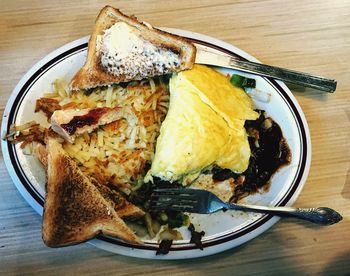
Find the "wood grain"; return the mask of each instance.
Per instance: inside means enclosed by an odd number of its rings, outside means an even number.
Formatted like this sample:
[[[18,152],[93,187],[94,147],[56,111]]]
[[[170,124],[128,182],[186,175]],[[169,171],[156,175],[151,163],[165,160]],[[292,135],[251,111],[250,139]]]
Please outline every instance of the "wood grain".
[[[350,244],[349,239],[350,221],[350,172],[349,165],[350,131],[350,2],[345,0],[327,1],[306,0],[302,1],[230,1],[226,0],[214,1],[205,0],[199,1],[179,0],[173,1],[26,1],[2,0],[0,7],[0,111],[1,115],[14,86],[30,67],[51,51],[66,43],[89,34],[92,28],[96,14],[106,4],[115,5],[127,14],[135,14],[141,19],[149,22],[156,26],[172,27],[194,31],[221,39],[243,49],[265,63],[331,77],[338,80],[338,88],[335,94],[325,94],[317,91],[293,89],[294,94],[302,108],[309,124],[313,149],[311,170],[304,189],[295,206],[329,206],[339,211],[344,217],[342,223],[329,227],[319,227],[289,219],[282,220],[271,229],[247,244],[220,254],[196,260],[172,261],[159,262],[129,258],[105,252],[87,244],[58,249],[51,249],[44,246],[41,239],[41,219],[24,200],[16,189],[7,172],[2,155],[0,161],[0,273],[15,274],[70,274],[156,275],[274,275],[285,274],[308,275],[344,275],[350,273]]]

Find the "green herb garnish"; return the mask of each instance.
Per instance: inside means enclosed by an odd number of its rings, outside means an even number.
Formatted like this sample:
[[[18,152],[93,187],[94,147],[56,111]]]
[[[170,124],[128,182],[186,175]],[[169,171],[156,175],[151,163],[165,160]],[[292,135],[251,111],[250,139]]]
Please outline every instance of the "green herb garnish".
[[[246,78],[246,77],[237,74],[233,74],[230,79],[231,84],[232,84],[235,86],[243,89],[248,88],[255,88],[256,84],[256,83],[255,79]]]
[[[175,228],[180,227],[184,225],[188,224],[189,220],[189,217],[185,214],[181,212],[173,212],[172,214],[168,213],[168,224],[169,228]]]

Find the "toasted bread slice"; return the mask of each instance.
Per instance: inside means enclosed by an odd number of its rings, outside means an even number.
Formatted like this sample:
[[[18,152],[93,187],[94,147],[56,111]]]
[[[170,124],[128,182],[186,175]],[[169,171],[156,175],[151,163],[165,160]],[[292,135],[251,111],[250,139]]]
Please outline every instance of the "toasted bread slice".
[[[123,14],[119,10],[109,6],[105,6],[100,12],[96,20],[94,29],[89,41],[88,51],[86,63],[77,73],[73,78],[70,84],[70,90],[90,89],[99,86],[104,86],[116,83],[124,82],[162,75],[192,68],[195,59],[196,49],[194,45],[182,37],[162,31],[137,21],[136,17],[130,17]]]
[[[61,145],[54,138],[49,138],[47,145],[48,156],[47,160],[48,166],[48,176],[47,191],[44,209],[42,234],[45,244],[51,247],[57,247],[70,245],[86,241],[101,233],[119,238],[132,243],[141,243],[140,239],[134,234],[117,214],[114,209],[103,197],[98,190],[80,170],[74,161],[66,154]]]
[[[134,220],[143,217],[145,214],[145,212],[133,204],[128,201],[117,191],[111,187],[98,183],[95,179],[91,179],[91,181],[97,188],[101,194],[111,205],[117,213],[121,218],[126,219]]]
[[[99,108],[74,109],[58,110],[54,111],[51,117],[51,127],[53,131],[54,131],[67,141],[70,143],[73,143],[76,137],[86,132],[90,133],[94,130],[100,126],[108,124],[116,120],[121,119],[123,115],[120,107],[109,108],[107,107],[101,107]]]
[[[100,184],[96,179],[90,178],[91,183],[96,187],[104,198],[114,209],[117,212],[118,216],[124,219],[128,219],[133,220],[141,218],[145,215],[144,211],[127,200],[116,190],[111,187],[104,185]],[[34,154],[42,164],[47,172],[47,152],[46,147],[42,144],[38,143],[34,148]]]
[[[34,156],[36,156],[40,162],[44,167],[47,172],[47,165],[48,167],[47,160],[47,155],[46,146],[40,143],[38,143],[34,146],[34,150],[33,152]]]

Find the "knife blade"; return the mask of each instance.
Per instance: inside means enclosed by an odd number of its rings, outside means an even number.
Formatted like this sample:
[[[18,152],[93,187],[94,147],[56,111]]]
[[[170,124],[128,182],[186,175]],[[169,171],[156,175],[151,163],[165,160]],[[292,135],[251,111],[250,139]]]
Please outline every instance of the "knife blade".
[[[337,82],[336,80],[301,72],[296,71],[292,70],[259,63],[248,61],[241,60],[237,58],[230,56],[212,52],[206,49],[207,48],[197,47],[197,51],[196,56],[195,63],[222,67],[234,69],[245,72],[251,73],[262,76],[275,78],[276,79],[295,84],[305,87],[309,87],[315,89],[327,92],[332,93],[336,90]]]

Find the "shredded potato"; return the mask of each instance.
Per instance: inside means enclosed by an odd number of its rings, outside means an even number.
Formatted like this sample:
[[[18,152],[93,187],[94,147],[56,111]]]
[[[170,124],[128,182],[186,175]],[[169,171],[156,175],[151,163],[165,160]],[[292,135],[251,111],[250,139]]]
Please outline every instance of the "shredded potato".
[[[21,147],[23,150],[25,154],[31,154],[32,152],[32,142],[36,142],[44,144],[45,142],[46,133],[46,129],[41,126],[36,122],[35,121],[31,121],[22,125],[12,125],[11,124],[10,129],[8,134],[4,135],[3,139],[9,141],[13,143],[21,142]]]
[[[54,85],[55,91],[46,94],[48,98],[41,101],[45,103],[59,103],[59,108],[63,109],[78,108],[76,109],[103,107],[114,107],[118,106],[122,108],[123,118],[101,127],[91,133],[85,133],[81,136],[76,138],[73,144],[66,142],[62,146],[72,158],[77,162],[84,173],[92,175],[100,181],[111,183],[123,188],[126,193],[133,183],[138,183],[143,180],[145,164],[153,159],[156,139],[159,134],[160,124],[165,117],[168,108],[169,94],[167,87],[157,79],[138,82],[133,82],[124,88],[120,86],[111,86],[107,88],[98,88],[88,95],[81,91],[69,94],[61,81],[55,81]],[[49,96],[55,97],[50,100]],[[49,106],[50,111],[54,108]]]
[[[65,85],[62,80],[56,79],[53,84],[55,91],[61,98],[63,98],[67,97],[68,94],[67,93],[65,89]]]
[[[31,121],[22,125],[16,126],[15,127],[15,131],[22,131],[30,128],[34,126],[38,126],[38,125],[35,121]]]
[[[68,93],[64,82],[57,80],[53,83],[54,91],[47,93],[36,102],[35,112],[43,111],[49,121],[53,112],[57,110],[80,109],[102,107],[121,107],[123,115],[121,119],[100,127],[91,133],[85,133],[75,139],[73,144],[66,142],[56,134],[33,121],[18,126],[12,125],[9,132],[2,137],[13,143],[20,142],[24,154],[33,155],[34,143],[40,143],[45,144],[46,136],[53,135],[63,143],[63,147],[70,157],[75,160],[84,174],[92,176],[101,184],[115,184],[119,190],[126,194],[139,188],[143,182],[143,178],[146,173],[145,168],[147,163],[151,163],[154,157],[156,138],[159,134],[161,123],[165,117],[169,104],[169,94],[167,86],[159,80],[150,79],[143,81],[130,83],[127,87],[117,86],[111,86],[107,88],[98,88],[86,95],[83,91]],[[149,234],[153,238],[161,226],[147,214],[146,221]]]
[[[52,130],[43,127],[34,120],[21,125],[11,125],[8,133],[3,133],[2,138],[12,143],[20,143],[23,154],[30,155],[34,154],[36,149],[36,142],[44,145],[48,135],[57,138],[69,156],[76,162],[83,173],[93,178],[102,185],[114,185],[123,193],[127,195],[141,187],[147,165],[151,163],[154,157],[156,138],[159,134],[160,126],[166,115],[169,104],[169,94],[168,87],[159,79],[150,79],[137,82],[132,82],[125,86],[112,86],[105,88],[98,88],[88,92],[80,91],[69,93],[65,83],[57,79],[53,84],[54,91],[47,92],[36,101],[35,112],[43,112],[49,122],[55,110],[83,109],[101,107],[120,107],[123,115],[121,119],[102,126],[90,133],[86,132],[76,138],[73,143],[69,143]],[[145,236],[148,229],[149,236],[154,237],[160,231],[160,224],[147,213],[146,220],[147,229],[142,231]]]

